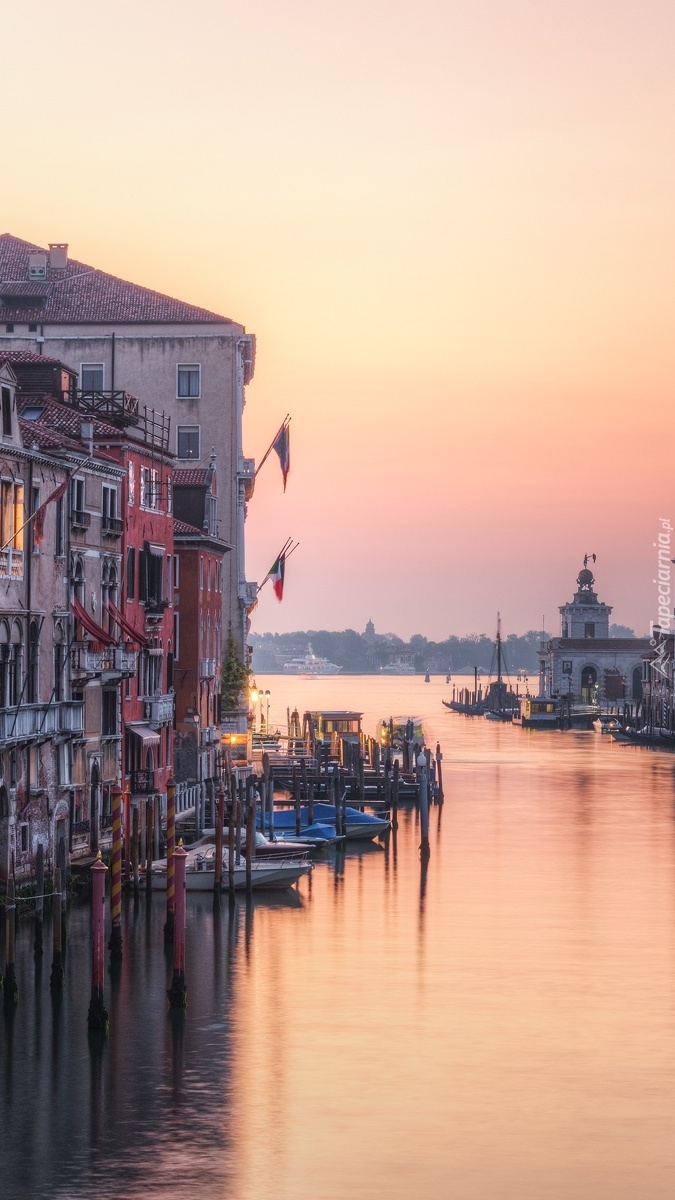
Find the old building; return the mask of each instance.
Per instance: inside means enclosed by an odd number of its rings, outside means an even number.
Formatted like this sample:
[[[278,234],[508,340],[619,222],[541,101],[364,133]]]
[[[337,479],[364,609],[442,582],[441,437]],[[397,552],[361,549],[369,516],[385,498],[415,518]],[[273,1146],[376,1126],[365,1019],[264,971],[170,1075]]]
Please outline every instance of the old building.
[[[254,463],[243,456],[242,423],[246,387],[254,372],[255,340],[242,325],[220,315],[127,282],[69,258],[67,245],[60,243],[42,249],[8,234],[0,236],[0,347],[42,352],[76,366],[82,392],[126,392],[142,397],[146,406],[171,417],[171,449],[185,465],[207,466],[213,446],[219,466],[220,536],[234,549],[224,563],[222,602],[224,627],[231,625],[241,654],[246,643],[247,609],[255,602],[256,586],[245,579],[244,528],[246,501],[253,487]]]
[[[218,535],[218,502],[215,464],[213,460],[207,468],[176,469],[174,473],[174,541],[175,559],[174,582],[175,632],[176,749],[175,758],[177,782],[198,783],[210,796],[219,777],[221,667],[223,652],[222,596],[224,560],[230,548]]]
[[[586,559],[577,579],[577,590],[570,602],[560,607],[561,635],[544,644],[540,652],[540,695],[559,697],[577,705],[590,706],[621,705],[625,700],[639,700],[642,691],[643,655],[650,650],[649,639],[609,637],[609,620],[612,607],[599,601],[594,588],[594,578]]]

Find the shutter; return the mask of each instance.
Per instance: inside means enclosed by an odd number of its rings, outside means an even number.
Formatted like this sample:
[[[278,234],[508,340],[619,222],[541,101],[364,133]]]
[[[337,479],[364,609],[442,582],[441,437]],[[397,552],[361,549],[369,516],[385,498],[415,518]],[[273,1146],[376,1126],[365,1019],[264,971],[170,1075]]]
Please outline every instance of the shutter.
[[[139,577],[138,581],[139,585],[139,600],[146,601],[148,597],[148,579],[147,562],[148,556],[145,550],[139,550]]]
[[[135,593],[135,549],[129,546],[127,554],[127,581],[126,595],[128,600],[133,600]]]

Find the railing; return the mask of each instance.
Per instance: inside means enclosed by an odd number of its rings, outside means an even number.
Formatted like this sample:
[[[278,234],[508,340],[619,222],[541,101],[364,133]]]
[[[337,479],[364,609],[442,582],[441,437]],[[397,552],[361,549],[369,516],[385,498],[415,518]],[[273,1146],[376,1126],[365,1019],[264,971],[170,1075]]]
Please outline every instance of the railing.
[[[62,734],[83,732],[83,702],[68,702],[64,701],[45,705],[28,704],[0,710],[0,743],[13,743]]]
[[[100,822],[100,829],[102,833],[112,828],[113,824],[113,813],[101,815]]]
[[[124,527],[122,518],[104,515],[102,518],[102,533],[111,536],[118,537],[122,535]]]
[[[209,659],[200,660],[200,678],[208,678],[216,676],[216,661],[213,657]]]
[[[0,578],[23,578],[23,551],[16,550],[9,548],[0,552]]]
[[[135,794],[148,794],[155,791],[155,778],[154,771],[144,770],[131,773],[131,791]]]
[[[130,650],[125,646],[104,646],[94,643],[79,643],[74,646],[71,652],[71,664],[73,671],[91,674],[100,674],[104,672],[113,672],[123,674],[135,674],[137,667],[137,651]]]
[[[194,810],[197,806],[199,801],[201,784],[189,784],[185,782],[181,782],[176,785],[175,807],[177,814],[182,814]]]
[[[120,423],[125,425],[138,423],[139,413],[139,399],[125,391],[100,389],[90,390],[78,390],[70,394],[67,402],[72,406],[88,413],[104,416],[116,424]]]
[[[146,618],[148,616],[162,616],[166,608],[170,606],[170,601],[167,599],[149,598],[144,601]]]
[[[207,747],[220,741],[220,731],[214,727],[208,727],[200,729],[200,747]]]
[[[150,721],[155,724],[165,724],[173,721],[174,711],[174,695],[172,694],[154,696],[145,699],[145,719]]]
[[[90,527],[91,521],[91,514],[83,510],[76,509],[72,508],[70,512],[70,520],[73,527],[85,529]]]
[[[115,654],[117,669],[123,674],[128,674],[135,675],[137,668],[138,652],[131,650],[126,647],[116,647]]]

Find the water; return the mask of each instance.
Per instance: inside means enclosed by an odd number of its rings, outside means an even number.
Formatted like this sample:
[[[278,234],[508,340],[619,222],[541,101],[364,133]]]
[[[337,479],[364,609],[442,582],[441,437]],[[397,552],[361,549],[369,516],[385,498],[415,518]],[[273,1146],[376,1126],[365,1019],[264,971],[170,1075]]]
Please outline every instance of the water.
[[[363,708],[369,731],[381,717],[423,715],[429,743],[443,743],[446,804],[431,811],[431,859],[424,878],[418,853],[419,831],[414,810],[402,808],[397,838],[321,862],[297,894],[224,908],[216,922],[209,899],[189,896],[186,1019],[168,1017],[164,995],[170,973],[162,942],[163,899],[125,906],[124,963],[118,980],[105,980],[111,1032],[102,1050],[87,1041],[89,911],[75,907],[69,914],[65,991],[57,1007],[49,994],[50,936],[46,929],[42,978],[35,978],[30,924],[22,924],[18,940],[19,1009],[12,1025],[0,1019],[0,1095],[3,1197],[198,1197],[202,1200],[409,1200],[481,1200],[658,1199],[672,1194],[675,1081],[675,888],[674,759],[589,734],[532,732],[446,713],[439,700],[450,692],[442,680],[339,678],[307,681],[268,676],[272,721],[291,706]]]

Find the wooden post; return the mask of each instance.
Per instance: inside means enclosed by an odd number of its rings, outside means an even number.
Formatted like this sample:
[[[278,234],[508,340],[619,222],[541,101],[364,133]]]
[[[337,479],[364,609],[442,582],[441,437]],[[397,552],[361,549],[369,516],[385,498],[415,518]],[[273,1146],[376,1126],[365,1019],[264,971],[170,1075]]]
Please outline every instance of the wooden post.
[[[398,825],[398,802],[399,780],[399,764],[398,759],[395,759],[393,764],[392,785],[392,824],[395,829]]]
[[[44,900],[44,845],[40,842],[37,849],[36,870],[36,893],[35,924],[34,955],[36,960],[42,957],[43,951],[43,922]]]
[[[61,990],[63,986],[64,975],[62,962],[61,915],[60,893],[61,889],[61,870],[57,867],[54,872],[52,907],[53,946],[53,957],[50,980],[50,989],[55,990]]]
[[[16,916],[15,889],[14,879],[10,877],[7,882],[6,889],[5,906],[6,944],[6,961],[4,981],[4,992],[3,1003],[6,1012],[11,1012],[18,1002],[18,988],[15,972],[15,938]]]
[[[92,977],[91,996],[88,1017],[88,1025],[91,1032],[108,1033],[109,1017],[104,1002],[104,957],[105,935],[105,881],[107,868],[101,860],[101,854],[99,849],[96,860],[91,868],[91,924],[92,946]]]
[[[444,798],[442,775],[442,760],[443,756],[441,750],[440,743],[437,742],[435,759],[436,757],[436,769],[438,785],[438,793],[439,803],[442,805]]]
[[[239,864],[241,860],[242,826],[244,815],[244,798],[245,792],[243,778],[238,779],[237,820],[235,834],[236,841],[235,848],[236,863]]]
[[[307,764],[306,760],[303,756],[301,763],[302,789],[302,800],[306,800],[308,796],[308,787]]]
[[[175,899],[175,866],[174,862],[176,825],[175,818],[175,782],[172,776],[167,782],[167,911],[164,932],[165,943],[169,944],[173,943],[174,929]]]
[[[144,868],[147,860],[147,818],[146,814],[149,801],[147,800],[141,802],[139,809],[140,838],[139,861]]]
[[[146,857],[145,861],[146,879],[146,891],[150,896],[152,888],[152,873],[154,830],[154,806],[155,802],[153,798],[149,798],[146,805]]]
[[[175,894],[174,903],[173,969],[172,983],[168,991],[169,1005],[171,1009],[184,1009],[187,1005],[187,989],[185,979],[185,937],[186,915],[186,863],[187,855],[181,838],[173,853]]]
[[[235,866],[235,831],[237,803],[237,797],[234,787],[232,785],[230,805],[230,812],[228,830],[228,885],[229,901],[230,905],[234,905],[235,899],[234,874]]]
[[[136,806],[133,811],[132,830],[132,845],[131,849],[132,859],[133,881],[134,895],[137,897],[139,893],[139,815],[139,808]]]
[[[131,881],[131,790],[127,788],[124,794],[124,882],[125,890],[129,889]]]
[[[336,835],[342,836],[341,813],[339,799],[339,769],[336,764],[331,777],[331,786],[333,803],[335,811],[335,821]]]
[[[121,897],[122,847],[122,789],[116,784],[112,790],[112,864],[111,887],[111,912],[112,924],[109,945],[111,962],[117,962],[122,960],[121,911]]]
[[[296,834],[299,838],[301,831],[301,799],[299,793],[299,789],[294,789],[295,809]]]
[[[255,796],[252,777],[250,775],[247,779],[246,796],[246,829],[245,852],[246,874],[246,887],[247,895],[251,895],[252,887],[252,865],[255,821]]]
[[[421,853],[423,858],[428,858],[430,853],[429,840],[429,807],[428,786],[426,768],[426,760],[424,755],[420,754],[418,758],[419,790],[419,802],[421,837]]]
[[[221,785],[215,804],[215,862],[214,885],[214,894],[219,897],[222,885],[223,843],[223,833],[225,802],[224,790]]]
[[[318,778],[318,771],[317,769],[316,783],[311,779],[309,784],[308,807],[308,824],[311,825],[314,823],[314,809],[315,789],[319,787]]]

